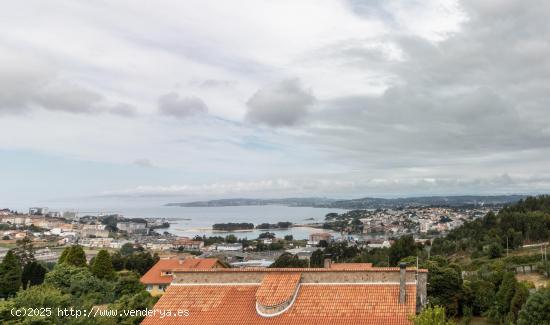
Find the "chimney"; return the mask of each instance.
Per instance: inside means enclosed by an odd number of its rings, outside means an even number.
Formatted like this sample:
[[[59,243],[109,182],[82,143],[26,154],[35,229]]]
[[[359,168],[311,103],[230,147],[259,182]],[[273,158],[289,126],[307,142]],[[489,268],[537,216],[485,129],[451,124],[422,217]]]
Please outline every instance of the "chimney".
[[[406,290],[406,263],[401,263],[399,264],[400,272],[400,279],[399,298],[399,304],[405,304]]]
[[[324,260],[324,268],[329,269],[331,268],[331,258],[330,254],[326,254]]]

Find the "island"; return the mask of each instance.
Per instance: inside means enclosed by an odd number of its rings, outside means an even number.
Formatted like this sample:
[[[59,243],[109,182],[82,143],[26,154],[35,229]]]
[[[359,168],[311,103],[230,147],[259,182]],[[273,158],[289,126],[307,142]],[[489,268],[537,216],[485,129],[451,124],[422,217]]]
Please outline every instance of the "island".
[[[212,226],[212,229],[216,231],[229,231],[248,230],[253,230],[254,228],[254,224],[250,223],[217,223]]]
[[[279,222],[275,224],[263,223],[256,226],[256,229],[263,229],[267,230],[270,229],[287,229],[292,227],[294,223],[286,221],[288,222]]]

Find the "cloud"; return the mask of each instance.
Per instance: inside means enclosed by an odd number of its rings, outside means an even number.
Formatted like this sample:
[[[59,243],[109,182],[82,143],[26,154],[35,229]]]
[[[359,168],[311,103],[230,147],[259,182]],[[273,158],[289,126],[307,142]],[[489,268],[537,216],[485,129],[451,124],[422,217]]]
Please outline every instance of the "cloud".
[[[134,162],[137,151],[141,157],[151,157],[159,168],[128,169],[139,173],[123,181],[103,176],[106,188],[134,188],[139,184],[231,184],[239,179],[280,179],[295,183],[287,191],[324,190],[319,178],[350,193],[410,192],[453,188],[471,192],[481,189],[547,189],[544,179],[550,174],[550,46],[549,3],[537,0],[527,5],[518,0],[429,0],[423,1],[375,0],[279,1],[268,3],[250,0],[228,3],[210,0],[166,1],[162,7],[138,6],[126,0],[115,3],[76,1],[70,2],[29,0],[37,10],[28,11],[29,3],[13,1],[3,9],[14,14],[0,20],[0,150],[31,150],[73,159],[122,165]],[[90,191],[86,184],[100,178],[89,175],[75,191]],[[514,182],[481,181],[507,174]],[[21,170],[25,164],[17,163],[2,169],[6,172]],[[336,186],[334,180],[372,185]],[[205,114],[204,118],[186,118],[196,114]],[[22,188],[16,183],[8,188]]]
[[[77,114],[91,114],[109,112],[116,114],[129,116],[133,109],[127,103],[120,103],[112,106],[100,93],[80,84],[61,77],[58,72],[59,68],[54,63],[42,58],[37,58],[23,51],[16,56],[8,50],[0,56],[0,69],[2,73],[0,77],[0,114],[24,114],[36,109],[42,109],[54,112],[63,112]]]
[[[158,102],[159,113],[162,115],[171,116],[179,119],[183,119],[194,115],[207,113],[208,109],[206,105],[203,100],[197,97],[186,97],[180,98],[179,94],[174,92],[170,92],[159,97]]]
[[[140,185],[132,188],[118,190],[104,191],[101,196],[140,197],[184,197],[188,198],[239,197],[243,196],[252,197],[288,197],[292,195],[305,196],[325,196],[335,198],[341,197],[360,196],[386,196],[427,195],[437,194],[444,195],[461,194],[467,189],[468,193],[481,194],[515,194],[518,190],[522,193],[533,193],[533,186],[548,190],[550,189],[550,177],[512,177],[507,174],[497,174],[483,177],[462,178],[448,177],[396,177],[384,178],[380,177],[352,179],[348,177],[328,178],[320,177],[316,179],[284,178],[242,181],[221,182],[201,184],[187,184],[163,186]]]
[[[117,103],[119,104],[113,106],[109,111],[112,115],[113,114],[125,117],[134,117],[137,115],[137,111],[135,107],[131,105],[124,103]]]
[[[468,17],[461,22],[459,29],[443,38],[435,40],[415,35],[411,31],[389,34],[384,41],[396,47],[401,55],[397,61],[389,55],[372,55],[369,44],[379,44],[380,38],[366,38],[345,42],[344,51],[341,43],[326,47],[317,63],[321,65],[337,58],[342,65],[361,71],[376,70],[387,78],[388,83],[380,94],[359,94],[333,97],[319,102],[320,110],[310,117],[307,132],[314,135],[307,139],[314,145],[318,145],[338,159],[348,158],[354,164],[375,164],[380,168],[401,165],[443,167],[468,159],[484,162],[480,165],[470,165],[471,171],[464,170],[465,175],[488,168],[503,168],[507,163],[502,159],[502,155],[522,155],[526,149],[546,153],[550,142],[550,125],[547,108],[550,103],[550,92],[544,90],[550,82],[550,47],[540,37],[550,34],[545,18],[550,12],[550,6],[541,0],[534,6],[525,6],[516,1],[505,1],[502,5],[492,1],[461,1],[461,8]],[[523,170],[522,165],[515,165],[516,169]]]
[[[246,116],[247,120],[254,123],[264,124],[275,127],[295,125],[304,119],[308,114],[311,107],[315,103],[315,98],[310,91],[303,88],[298,79],[287,79],[280,82],[269,85],[259,90],[248,100],[247,104],[248,110]]]

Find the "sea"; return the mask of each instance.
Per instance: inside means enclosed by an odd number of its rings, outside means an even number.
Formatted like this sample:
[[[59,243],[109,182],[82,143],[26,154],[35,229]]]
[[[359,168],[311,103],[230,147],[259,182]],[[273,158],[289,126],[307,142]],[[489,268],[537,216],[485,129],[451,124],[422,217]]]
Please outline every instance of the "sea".
[[[164,230],[176,235],[189,237],[200,236],[224,236],[232,234],[239,238],[256,239],[258,235],[267,230],[234,231],[230,232],[216,231],[212,230],[212,225],[216,223],[252,223],[256,225],[263,223],[291,222],[295,224],[315,223],[324,221],[325,215],[331,212],[342,212],[346,210],[306,207],[292,207],[276,205],[266,205],[262,206],[241,206],[219,207],[182,207],[166,206],[154,207],[122,208],[114,211],[128,217],[153,217],[169,219],[170,227]],[[308,227],[293,227],[288,229],[270,229],[269,231],[275,233],[276,237],[283,237],[290,234],[296,239],[307,239],[311,233],[325,230]],[[164,231],[163,228],[157,231]]]
[[[81,215],[119,214],[129,218],[135,217],[150,218],[165,218],[169,220],[171,227],[164,229],[158,229],[159,232],[167,231],[175,235],[188,237],[201,236],[225,236],[232,233],[239,238],[256,239],[258,235],[267,230],[257,230],[228,232],[212,231],[212,225],[216,223],[240,223],[245,222],[257,225],[263,223],[291,222],[295,224],[305,224],[323,222],[325,215],[332,212],[342,213],[348,210],[340,209],[317,208],[309,207],[291,207],[280,205],[246,206],[211,207],[189,207],[167,206],[159,200],[129,199],[104,199],[102,200],[88,200],[47,202],[35,203],[36,206],[45,206],[54,211],[73,211]],[[316,228],[306,227],[294,227],[283,230],[268,230],[280,238],[290,234],[296,239],[307,239],[311,233],[325,231]],[[25,212],[29,205],[25,204],[18,207],[18,211]],[[337,232],[326,231],[331,232],[334,236],[339,237]]]

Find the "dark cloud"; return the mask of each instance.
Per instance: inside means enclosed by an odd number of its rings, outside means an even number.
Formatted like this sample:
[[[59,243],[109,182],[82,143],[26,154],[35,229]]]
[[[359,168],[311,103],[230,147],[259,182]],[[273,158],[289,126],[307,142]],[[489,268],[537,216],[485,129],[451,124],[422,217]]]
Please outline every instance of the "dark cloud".
[[[333,54],[345,64],[361,69],[384,71],[394,81],[381,96],[348,96],[321,102],[322,110],[311,117],[310,131],[315,135],[310,141],[319,143],[339,156],[343,155],[381,165],[407,164],[417,166],[427,163],[441,166],[466,157],[481,160],[485,157],[527,150],[547,150],[550,145],[550,45],[546,40],[550,32],[547,18],[550,14],[550,4],[540,0],[528,5],[517,1],[463,1],[462,6],[468,16],[458,32],[439,42],[430,41],[416,36],[403,34],[389,35],[385,41],[396,45],[402,52],[402,60],[393,61],[365,50],[365,44],[380,43],[379,39],[352,40],[342,47],[342,43],[334,45]]]
[[[204,114],[208,112],[208,109],[206,105],[203,100],[197,97],[180,97],[176,92],[170,92],[159,97],[158,102],[159,113],[163,115],[170,116],[181,119],[189,117],[198,114]]]
[[[254,123],[264,124],[275,127],[294,125],[301,121],[305,118],[315,101],[314,97],[309,90],[303,88],[298,79],[287,79],[275,84],[269,85],[259,90],[248,100],[247,104],[248,110],[246,116],[247,120]]]

